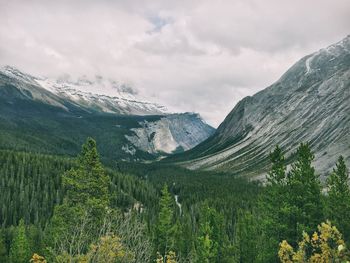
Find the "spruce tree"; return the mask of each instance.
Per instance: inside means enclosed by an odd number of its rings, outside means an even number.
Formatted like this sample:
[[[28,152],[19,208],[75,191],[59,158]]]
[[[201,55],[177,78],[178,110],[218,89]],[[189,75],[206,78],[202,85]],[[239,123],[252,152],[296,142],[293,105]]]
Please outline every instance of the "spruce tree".
[[[263,234],[260,238],[260,243],[261,249],[259,259],[260,262],[277,262],[278,260],[277,249],[280,241],[286,237],[286,231],[289,227],[286,223],[286,218],[288,218],[287,210],[288,212],[288,205],[286,193],[287,192],[286,181],[286,169],[285,158],[280,147],[276,146],[273,152],[270,153],[270,158],[272,165],[267,177],[267,183],[264,192],[259,201],[259,203],[261,214],[261,220],[260,225],[263,231]]]
[[[7,259],[7,251],[5,242],[4,237],[2,231],[0,231],[0,262],[5,262],[9,261]]]
[[[327,211],[327,215],[329,220],[338,227],[338,228],[343,234],[347,240],[350,238],[350,189],[348,184],[349,182],[349,172],[346,166],[344,158],[340,156],[333,172],[329,177],[327,181],[328,190]]]
[[[156,228],[156,242],[157,250],[165,259],[167,252],[173,249],[174,240],[173,237],[174,233],[173,224],[173,216],[174,214],[173,201],[168,189],[167,185],[164,185],[161,192],[161,197],[159,203],[159,209],[158,222]]]
[[[10,252],[10,259],[12,263],[26,263],[30,260],[31,254],[29,243],[28,239],[26,235],[26,231],[24,221],[25,220],[21,219],[17,228],[16,231],[14,238],[11,243]]]
[[[235,224],[234,247],[234,262],[251,262],[253,258],[257,262],[273,262],[273,260],[269,261],[269,257],[266,255],[266,251],[262,251],[265,247],[259,243],[260,239],[259,234],[259,222],[257,214],[253,211],[239,210],[237,218]],[[266,239],[266,235],[264,235],[265,241],[268,242],[268,239]],[[275,254],[271,251],[267,251],[271,254]],[[259,259],[262,258],[262,260]]]
[[[224,227],[224,220],[222,215],[215,209],[211,207],[206,203],[202,207],[200,213],[199,223],[199,227],[196,250],[197,250],[197,262],[226,262],[226,254],[229,253],[228,248],[228,242]]]
[[[88,138],[85,144],[83,145],[81,154],[78,159],[77,166],[65,173],[62,180],[63,188],[67,191],[62,205],[55,206],[54,214],[51,221],[51,226],[48,235],[52,237],[51,246],[59,246],[61,250],[69,247],[71,254],[84,253],[88,246],[97,234],[98,230],[101,225],[109,204],[109,197],[108,188],[110,184],[110,179],[106,174],[100,162],[95,142],[92,138]],[[62,244],[63,240],[66,244]]]
[[[65,201],[67,204],[74,205],[78,204],[83,206],[92,211],[98,217],[97,213],[102,213],[109,204],[108,188],[110,183],[109,178],[106,174],[99,159],[99,155],[97,151],[96,142],[92,138],[88,138],[86,142],[82,147],[82,151],[78,159],[78,167],[70,170],[63,175],[63,186],[66,191],[66,196]]]
[[[317,227],[317,224],[323,220],[323,209],[321,197],[321,187],[319,179],[312,164],[314,157],[308,144],[301,143],[297,151],[297,158],[291,170],[288,174],[287,179],[288,195],[287,197],[288,205],[286,210],[289,215],[288,224],[288,234],[286,237],[287,240],[295,244],[303,231],[310,232]]]

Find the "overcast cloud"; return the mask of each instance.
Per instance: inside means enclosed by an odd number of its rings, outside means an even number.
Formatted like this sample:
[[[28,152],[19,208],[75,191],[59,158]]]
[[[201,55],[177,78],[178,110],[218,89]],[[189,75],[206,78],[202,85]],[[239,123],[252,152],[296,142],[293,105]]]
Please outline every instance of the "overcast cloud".
[[[68,73],[74,77],[100,75],[127,83],[137,89],[139,93],[150,100],[163,104],[173,111],[190,111],[199,112],[210,125],[217,126],[239,100],[264,88],[276,81],[293,63],[303,56],[340,40],[350,33],[350,0],[344,0],[226,0],[209,1],[191,0],[118,1],[106,0],[62,1],[0,0],[0,65],[13,65],[26,72],[52,77],[58,77]]]

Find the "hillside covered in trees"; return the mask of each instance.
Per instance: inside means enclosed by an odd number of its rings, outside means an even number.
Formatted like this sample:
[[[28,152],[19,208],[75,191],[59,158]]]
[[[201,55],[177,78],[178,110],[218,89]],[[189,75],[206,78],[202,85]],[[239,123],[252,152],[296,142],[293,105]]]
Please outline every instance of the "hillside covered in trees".
[[[349,259],[346,241],[350,240],[349,212],[350,208],[350,190],[347,183],[349,175],[344,159],[340,156],[333,172],[327,178],[326,184],[322,185],[312,163],[314,157],[307,144],[300,144],[291,168],[287,169],[282,149],[277,146],[270,156],[270,170],[265,183],[253,182],[222,173],[191,171],[174,166],[156,163],[150,164],[119,162],[106,166],[101,164],[95,140],[89,138],[83,146],[80,155],[75,159],[26,152],[0,151],[1,195],[0,225],[0,262],[76,262],[287,262],[334,262],[331,260]]]

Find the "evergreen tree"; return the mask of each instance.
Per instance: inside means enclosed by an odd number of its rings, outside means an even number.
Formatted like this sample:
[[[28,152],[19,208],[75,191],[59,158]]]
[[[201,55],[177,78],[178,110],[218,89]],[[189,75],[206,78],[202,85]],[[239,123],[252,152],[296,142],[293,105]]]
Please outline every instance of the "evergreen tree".
[[[248,211],[242,210],[239,211],[237,220],[235,225],[234,248],[234,256],[235,262],[253,262],[252,258],[257,262],[271,262],[265,259],[267,259],[266,251],[261,251],[261,249],[265,248],[259,241],[262,239],[259,235],[259,222],[257,214],[254,213],[254,211]],[[268,240],[265,241],[268,242]]]
[[[173,249],[174,242],[174,238],[173,220],[174,210],[173,205],[173,201],[168,189],[167,185],[164,185],[161,192],[162,195],[159,202],[159,212],[157,225],[156,230],[156,245],[157,251],[163,256],[165,261],[167,253]]]
[[[285,239],[295,245],[299,237],[304,230],[308,233],[317,227],[318,222],[322,221],[323,217],[323,209],[321,197],[321,188],[319,179],[312,164],[314,157],[310,149],[309,144],[303,144],[302,142],[297,151],[297,159],[287,177],[287,183],[288,191],[286,211],[289,216],[288,225],[288,233]]]
[[[222,215],[213,208],[209,207],[207,203],[202,206],[200,215],[199,226],[199,231],[198,235],[196,248],[197,254],[197,262],[225,262],[225,256],[228,252],[227,241],[226,235],[224,231],[224,223]]]
[[[0,262],[7,262],[7,251],[5,242],[2,231],[0,231]]]
[[[109,197],[108,188],[110,183],[109,178],[106,174],[99,159],[95,140],[88,138],[86,142],[82,147],[82,152],[78,159],[78,167],[70,170],[63,175],[63,185],[66,191],[65,202],[69,205],[75,205],[79,204],[92,212],[95,218],[103,216],[105,210],[109,203]]]
[[[29,246],[29,242],[26,235],[26,231],[24,221],[25,220],[21,219],[17,228],[16,231],[14,239],[12,241],[10,251],[10,259],[12,263],[26,263],[30,260],[31,254],[30,248]]]
[[[74,167],[63,175],[63,186],[66,191],[66,195],[62,205],[57,206],[54,211],[54,215],[51,221],[51,225],[48,236],[51,236],[51,246],[56,247],[61,251],[68,250],[71,256],[78,254],[84,253],[97,234],[98,230],[101,225],[109,204],[109,197],[108,188],[110,184],[109,178],[106,174],[100,162],[96,147],[96,142],[89,137],[82,148],[82,152],[78,159],[77,167]]]
[[[280,241],[286,237],[286,233],[288,229],[288,225],[286,224],[288,216],[288,206],[286,192],[287,194],[286,179],[286,169],[285,158],[280,147],[276,146],[273,152],[270,153],[270,158],[272,166],[267,176],[267,184],[264,190],[265,190],[259,201],[259,203],[261,214],[261,222],[260,222],[262,230],[261,243],[261,249],[259,257],[259,262],[277,262],[278,260],[277,249]]]
[[[267,185],[272,186],[277,186],[280,188],[284,186],[286,182],[286,169],[285,158],[281,149],[278,145],[277,145],[274,150],[274,151],[270,153],[270,160],[272,164],[272,166],[270,172],[268,173],[267,180],[269,184]]]
[[[342,232],[346,239],[350,239],[350,189],[348,184],[349,182],[349,172],[347,168],[343,157],[340,156],[337,163],[335,168],[330,176],[327,181],[328,189],[327,215],[329,220],[338,227],[338,229]]]

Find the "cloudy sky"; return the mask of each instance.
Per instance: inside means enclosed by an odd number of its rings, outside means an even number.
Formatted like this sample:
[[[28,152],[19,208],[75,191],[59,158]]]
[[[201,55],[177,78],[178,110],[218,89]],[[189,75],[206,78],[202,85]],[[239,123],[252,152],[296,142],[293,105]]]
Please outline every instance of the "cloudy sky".
[[[217,126],[239,100],[245,96],[253,94],[271,84],[296,61],[303,56],[340,40],[350,33],[350,0],[219,0],[215,1],[187,0],[138,0],[98,0],[64,1],[0,0],[0,65],[13,65],[26,72],[51,77],[59,77],[66,74],[76,77],[83,75],[91,76],[100,75],[127,83],[138,90],[139,94],[153,101],[163,104],[173,111],[190,111],[199,112],[210,125]]]

